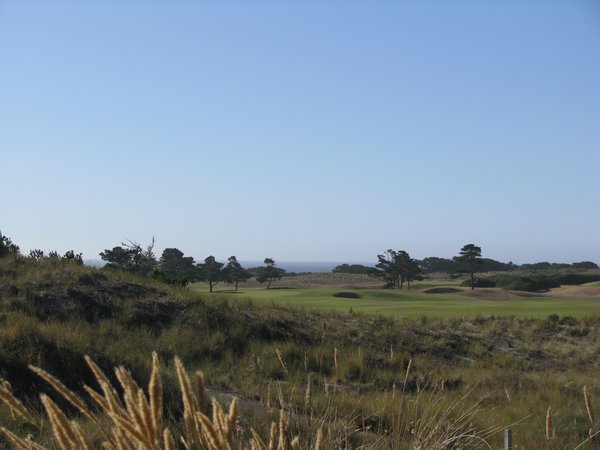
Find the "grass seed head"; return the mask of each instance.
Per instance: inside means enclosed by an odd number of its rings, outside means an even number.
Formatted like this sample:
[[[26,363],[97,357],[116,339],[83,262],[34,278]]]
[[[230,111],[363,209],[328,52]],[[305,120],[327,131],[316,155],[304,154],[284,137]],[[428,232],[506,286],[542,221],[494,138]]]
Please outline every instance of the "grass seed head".
[[[546,415],[545,430],[546,439],[550,440],[553,436],[553,431],[552,412],[552,408],[548,407]]]
[[[585,405],[589,420],[592,425],[594,424],[594,416],[592,406],[591,397],[588,390],[587,386],[584,386],[583,389],[584,399]]]

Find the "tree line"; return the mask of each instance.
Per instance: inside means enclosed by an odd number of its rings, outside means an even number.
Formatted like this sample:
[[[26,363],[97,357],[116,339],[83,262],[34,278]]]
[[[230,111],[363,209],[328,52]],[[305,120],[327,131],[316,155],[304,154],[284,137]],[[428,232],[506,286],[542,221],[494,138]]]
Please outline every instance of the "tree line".
[[[185,285],[188,283],[202,281],[208,284],[210,293],[221,282],[232,285],[238,290],[238,284],[254,277],[261,284],[266,283],[268,289],[274,280],[280,279],[285,274],[285,270],[278,267],[272,258],[265,258],[263,266],[247,269],[240,264],[235,256],[229,257],[226,264],[218,261],[213,255],[207,256],[202,262],[196,263],[193,257],[184,255],[182,251],[176,248],[166,248],[158,259],[154,253],[154,239],[145,249],[138,243],[129,241],[100,253],[100,257],[106,262],[105,267],[109,269],[118,269],[128,271],[141,276],[150,276],[171,284]]]
[[[184,255],[182,251],[176,248],[166,248],[158,259],[154,252],[155,238],[145,247],[136,242],[130,240],[100,253],[100,257],[105,263],[104,268],[108,270],[120,270],[144,277],[150,277],[173,285],[185,285],[192,282],[204,281],[208,284],[210,293],[221,282],[235,286],[236,292],[240,283],[252,278],[270,288],[273,281],[280,279],[286,274],[285,270],[278,267],[273,258],[265,258],[263,266],[245,269],[237,260],[236,256],[229,257],[226,263],[219,262],[211,255],[205,258],[202,262],[196,263],[193,257]],[[58,261],[71,262],[83,265],[82,254],[69,249],[63,256],[53,250],[47,253],[38,249],[33,249],[26,257],[33,260],[53,259]],[[0,232],[0,258],[8,256],[22,257],[19,246],[13,243],[11,239]]]
[[[154,278],[170,284],[184,285],[188,283],[202,281],[207,283],[211,293],[218,283],[232,284],[237,292],[239,283],[254,278],[269,289],[273,281],[280,279],[286,274],[285,270],[278,267],[272,258],[265,258],[263,266],[245,269],[237,260],[235,256],[228,257],[227,263],[220,262],[212,255],[208,256],[201,262],[196,263],[193,257],[184,255],[182,251],[176,248],[166,248],[158,259],[154,254],[154,237],[150,244],[144,248],[138,243],[130,240],[100,253],[106,269],[116,269]],[[377,263],[372,267],[359,264],[342,264],[335,267],[331,272],[365,274],[383,281],[386,288],[401,289],[406,285],[408,289],[413,281],[422,279],[422,273],[446,272],[453,276],[468,274],[471,288],[475,286],[475,273],[480,272],[509,271],[517,269],[534,270],[562,269],[567,268],[584,269],[597,269],[598,265],[589,261],[565,264],[543,262],[532,264],[515,265],[511,262],[503,263],[487,258],[481,258],[481,247],[470,243],[462,247],[458,255],[451,259],[431,257],[420,260],[412,258],[407,251],[389,249],[377,256]],[[42,250],[35,249],[30,251],[28,258],[38,260],[46,258],[83,264],[82,254],[69,250],[63,256],[53,250],[46,255]],[[10,255],[20,256],[20,248],[0,232],[0,258]]]
[[[571,264],[563,263],[538,262],[518,265],[511,262],[506,263],[483,257],[479,259],[476,272],[507,272],[516,270],[539,271],[551,270],[572,269],[584,270],[591,269],[597,269],[600,267],[596,263],[589,261],[575,262]],[[428,257],[421,260],[415,258],[414,261],[423,274],[438,272],[447,273],[451,275],[463,275],[464,269],[458,261],[453,258]],[[364,274],[368,274],[373,267],[361,264],[340,264],[332,269],[332,273]]]

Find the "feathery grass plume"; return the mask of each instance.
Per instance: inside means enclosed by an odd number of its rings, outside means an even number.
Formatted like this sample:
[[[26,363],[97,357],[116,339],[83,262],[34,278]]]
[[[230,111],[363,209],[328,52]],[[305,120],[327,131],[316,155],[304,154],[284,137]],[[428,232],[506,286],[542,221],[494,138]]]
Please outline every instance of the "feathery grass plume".
[[[300,449],[299,436],[295,436],[292,440],[290,444],[290,445],[292,449]]]
[[[189,378],[181,361],[177,356],[174,361],[175,361],[175,365],[181,394],[184,408],[184,415],[186,411],[191,415],[199,410],[196,397],[193,392],[191,388],[191,384]]]
[[[47,372],[30,364],[29,369],[38,375],[54,388],[57,392],[61,394],[65,400],[66,400],[88,419],[95,420],[84,401],[70,390],[61,382],[56,378]]]
[[[117,442],[120,442],[124,441],[126,446],[125,448],[129,448],[129,444],[133,443],[133,445],[151,448],[151,444],[147,436],[136,426],[130,418],[121,416],[107,410],[107,413],[117,427],[119,432],[123,436],[116,438]]]
[[[266,446],[256,431],[252,428],[250,430],[252,437],[250,441],[250,446],[251,444],[250,450],[266,450]]]
[[[16,435],[12,432],[4,427],[0,427],[0,431],[10,440],[17,450],[32,450],[30,449],[39,450],[48,450],[43,447],[33,442],[29,439],[23,439]]]
[[[311,406],[312,393],[311,378],[310,373],[307,381],[307,385],[305,393],[304,402],[304,410],[308,412]]]
[[[77,436],[81,446],[82,450],[94,450],[94,447],[89,437],[78,422],[71,420],[71,424]]]
[[[204,411],[206,400],[206,391],[205,384],[204,375],[202,371],[195,371],[195,392],[198,406],[199,410]]]
[[[305,373],[308,373],[308,357],[306,349],[304,352],[304,369]]]
[[[583,387],[584,400],[587,413],[591,424],[594,425],[594,416],[592,406],[591,397],[588,390],[587,386]]]
[[[9,392],[9,393],[12,392],[12,387],[9,381],[5,380],[0,378],[0,388],[2,388]],[[15,418],[14,411],[10,407],[9,405],[9,409],[12,419],[15,420]]]
[[[186,372],[180,359],[177,356],[174,361],[180,389],[180,392],[184,408],[183,418],[185,433],[185,437],[182,437],[185,448],[194,448],[202,445],[203,439],[198,420],[197,413],[200,413],[196,396],[192,390],[190,380]]]
[[[277,384],[277,390],[279,405],[280,409],[282,409],[282,410],[286,408],[286,403],[285,399],[283,395],[282,389],[280,384]]]
[[[88,394],[101,409],[108,412],[109,408],[108,401],[93,389],[86,385],[83,386],[84,389]]]
[[[78,448],[78,439],[76,431],[72,428],[71,424],[59,407],[45,394],[41,394],[40,398],[50,422],[52,429],[54,438],[62,450],[68,450]]]
[[[149,387],[150,406],[152,418],[152,424],[155,434],[159,434],[162,427],[163,403],[163,396],[162,383],[160,373],[160,367],[157,352],[152,352],[152,369]]]
[[[230,405],[229,412],[227,417],[228,435],[229,440],[231,440],[233,436],[233,432],[235,429],[237,419],[238,409],[238,399],[234,397]]]
[[[319,428],[317,432],[316,441],[315,443],[314,450],[322,450],[323,442],[323,433],[322,428]]]
[[[164,450],[176,450],[176,446],[171,431],[167,428],[165,428],[163,434],[163,442]]]
[[[403,384],[403,388],[402,392],[404,393],[406,388],[407,382],[411,367],[412,363],[412,357],[408,362],[406,370]]]
[[[509,392],[507,388],[504,389],[504,390],[506,397],[509,403],[510,401],[511,403],[511,398]]]
[[[161,435],[160,430],[154,429],[152,415],[149,403],[144,392],[140,388],[138,396],[138,408],[141,414],[143,428],[145,431],[146,436],[147,436],[154,446],[158,446],[161,439]]]
[[[207,443],[210,450],[221,450],[221,441],[217,431],[209,419],[204,414],[200,412],[196,412],[195,417],[197,423],[201,425],[202,434],[203,434],[205,442]],[[190,448],[196,448],[195,446]]]
[[[277,447],[277,425],[273,422],[272,422],[270,427],[270,431],[269,440],[268,450],[275,450]]]
[[[118,367],[115,371],[117,377],[123,389],[124,393],[123,397],[125,402],[126,412],[119,409],[116,410],[116,414],[122,418],[126,418],[130,421],[131,425],[135,427],[138,433],[143,436],[149,434],[146,423],[143,416],[143,408],[140,404],[140,391],[141,391],[133,379],[129,371],[122,367]]]
[[[337,374],[338,368],[338,351],[337,347],[334,347],[334,367]]]
[[[10,408],[11,414],[14,418],[14,412],[23,419],[31,424],[35,424],[36,422],[29,412],[22,403],[22,402],[15,398],[11,391],[6,388],[11,384],[3,384],[0,388],[0,401],[6,404]]]
[[[220,437],[220,440],[229,435],[228,424],[222,407],[219,402],[215,399],[213,399],[212,404],[212,411],[213,413],[212,418],[212,422],[214,426]]]
[[[107,402],[107,408],[114,412],[120,405],[117,394],[111,384],[109,380],[103,372],[88,355],[84,355],[84,358],[89,367],[92,371],[104,394],[104,397]]]
[[[286,448],[287,434],[287,425],[284,410],[283,412],[283,408],[280,412],[279,427],[279,434],[277,450],[285,450]]]
[[[251,446],[251,450],[267,450],[267,447],[263,440],[260,437],[256,431],[252,428],[251,429],[252,438],[250,442]]]
[[[552,408],[548,407],[546,415],[545,430],[546,439],[550,440],[553,436],[553,431],[552,412]]]
[[[287,376],[289,376],[289,373],[287,368],[282,354],[280,350],[276,348],[276,354],[280,364],[286,375]]]
[[[268,383],[267,389],[266,400],[266,405],[265,405],[268,411],[270,412],[271,408],[271,383]]]

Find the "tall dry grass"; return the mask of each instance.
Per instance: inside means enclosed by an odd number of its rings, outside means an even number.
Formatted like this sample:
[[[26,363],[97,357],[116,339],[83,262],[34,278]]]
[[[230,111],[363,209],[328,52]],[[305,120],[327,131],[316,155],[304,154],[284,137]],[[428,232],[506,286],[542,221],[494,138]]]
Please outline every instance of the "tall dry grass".
[[[215,398],[208,405],[202,372],[195,372],[192,382],[179,358],[175,358],[175,365],[183,407],[183,416],[176,427],[164,425],[162,381],[157,353],[152,354],[152,372],[146,392],[139,386],[125,367],[116,367],[115,372],[122,395],[118,394],[117,387],[111,385],[109,379],[90,357],[86,357],[86,361],[100,387],[100,391],[84,386],[95,406],[90,408],[84,400],[67,388],[55,377],[43,370],[32,366],[32,370],[52,386],[80,415],[80,419],[69,419],[68,414],[44,393],[39,396],[45,412],[44,418],[38,420],[13,394],[9,383],[3,380],[0,386],[0,399],[9,409],[14,418],[39,427],[43,426],[46,419],[50,424],[54,445],[62,450],[102,448],[108,450],[170,450],[178,448],[220,450],[243,447],[255,450],[302,448],[299,436],[288,437],[285,412],[281,411],[278,427],[273,423],[270,427],[279,431],[269,433],[268,438],[265,442],[255,430],[250,430],[252,437],[245,446],[233,444],[238,415],[238,400],[233,398],[227,412]],[[15,449],[43,449],[48,448],[36,442],[30,436],[21,437],[3,425],[0,430]],[[314,449],[322,448],[322,432],[317,430]]]
[[[419,449],[480,448],[490,448],[485,438],[497,430],[477,431],[472,426],[472,416],[478,412],[477,405],[465,410],[459,410],[459,401],[454,401],[441,408],[436,408],[436,401],[406,405],[402,399],[386,399],[385,408],[398,408],[395,416],[398,422],[390,424],[387,437],[381,436],[367,444],[353,445],[349,439],[351,433],[368,433],[367,429],[357,430],[347,418],[335,416],[335,401],[342,393],[334,386],[329,395],[327,412],[316,418],[314,414],[310,378],[303,396],[304,406],[303,411],[280,408],[278,422],[265,423],[264,430],[242,429],[238,412],[239,401],[234,397],[226,410],[215,398],[209,400],[203,374],[197,371],[190,378],[180,359],[176,357],[174,363],[183,411],[179,418],[164,408],[161,368],[157,354],[153,352],[151,375],[146,390],[140,387],[126,368],[120,367],[115,368],[116,385],[111,384],[109,378],[91,358],[86,355],[85,360],[94,377],[99,389],[85,385],[84,390],[90,398],[85,400],[65,386],[59,379],[39,368],[30,366],[31,370],[48,383],[60,396],[64,406],[60,406],[46,394],[39,395],[43,413],[31,411],[13,394],[10,384],[4,380],[0,383],[0,400],[9,410],[13,418],[13,424],[0,427],[0,432],[13,447],[20,450],[56,448],[65,450],[102,448],[108,450],[163,450],[186,449],[229,450],[235,448],[255,450],[317,449],[334,448],[400,448]],[[22,433],[24,423],[39,429],[46,427],[50,430],[52,444]],[[411,428],[408,435],[393,429],[405,427],[406,421],[400,420],[401,416],[410,416]],[[290,403],[285,401],[280,389],[280,407]],[[309,427],[301,433],[300,421]],[[289,420],[294,413],[297,421]],[[282,366],[286,362],[280,354]]]

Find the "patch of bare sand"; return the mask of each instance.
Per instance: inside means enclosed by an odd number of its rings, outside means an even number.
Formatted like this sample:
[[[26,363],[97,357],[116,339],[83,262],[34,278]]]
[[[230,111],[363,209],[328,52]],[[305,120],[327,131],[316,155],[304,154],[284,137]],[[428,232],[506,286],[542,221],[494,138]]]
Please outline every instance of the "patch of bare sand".
[[[561,286],[561,287],[552,289],[544,293],[545,296],[558,297],[571,297],[600,298],[600,286]]]

